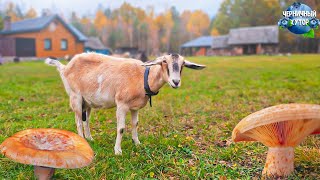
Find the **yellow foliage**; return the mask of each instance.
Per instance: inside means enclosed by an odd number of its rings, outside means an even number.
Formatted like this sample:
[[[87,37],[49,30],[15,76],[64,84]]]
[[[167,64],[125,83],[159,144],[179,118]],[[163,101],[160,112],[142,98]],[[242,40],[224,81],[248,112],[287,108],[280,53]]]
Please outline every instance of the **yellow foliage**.
[[[20,16],[19,18],[15,10],[16,6],[14,3],[10,2],[7,6],[6,11],[6,15],[11,17],[11,21],[14,22],[19,21],[21,20]]]
[[[204,30],[207,30],[209,26],[210,20],[207,14],[200,10],[197,10],[192,13],[187,24],[187,30],[192,33],[196,36],[200,36],[202,35]]]
[[[94,26],[95,26],[97,30],[102,30],[103,27],[107,26],[108,22],[108,19],[104,14],[102,10],[98,10],[95,17],[94,22]]]
[[[27,12],[25,16],[27,18],[33,18],[37,17],[37,13],[35,9],[31,7]]]
[[[88,18],[84,16],[85,17],[82,17],[80,21],[82,23],[80,24],[87,25],[90,23],[90,19],[88,19]]]
[[[219,36],[220,35],[218,30],[215,28],[212,29],[210,34],[212,35],[210,36]]]

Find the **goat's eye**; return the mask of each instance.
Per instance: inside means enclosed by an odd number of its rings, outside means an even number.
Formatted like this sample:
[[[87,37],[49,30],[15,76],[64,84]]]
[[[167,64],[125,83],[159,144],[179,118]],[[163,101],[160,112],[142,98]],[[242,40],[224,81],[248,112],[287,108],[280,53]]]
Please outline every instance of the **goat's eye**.
[[[167,64],[167,61],[164,61],[162,62]]]

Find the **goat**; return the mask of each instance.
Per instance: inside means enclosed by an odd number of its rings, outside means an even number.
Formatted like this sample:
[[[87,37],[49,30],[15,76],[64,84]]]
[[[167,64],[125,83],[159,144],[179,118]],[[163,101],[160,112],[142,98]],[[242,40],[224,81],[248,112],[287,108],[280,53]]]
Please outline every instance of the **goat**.
[[[178,88],[181,84],[181,74],[183,67],[195,69],[202,69],[206,66],[190,62],[186,60],[178,54],[167,55],[156,58],[156,60],[144,63],[138,60],[132,59],[119,58],[110,56],[93,53],[83,53],[77,55],[65,66],[58,61],[50,58],[45,59],[45,64],[56,66],[59,72],[66,91],[70,98],[70,105],[75,114],[77,129],[79,135],[88,139],[93,140],[90,132],[89,123],[91,108],[109,108],[116,107],[117,127],[117,135],[114,150],[116,155],[122,154],[121,146],[121,142],[125,127],[125,118],[127,113],[131,110],[132,130],[132,139],[135,144],[140,144],[137,131],[138,121],[138,110],[144,107],[150,98],[146,94],[144,86],[144,75],[146,68],[145,66],[149,67],[148,83],[151,91],[156,93],[167,82],[173,88]]]

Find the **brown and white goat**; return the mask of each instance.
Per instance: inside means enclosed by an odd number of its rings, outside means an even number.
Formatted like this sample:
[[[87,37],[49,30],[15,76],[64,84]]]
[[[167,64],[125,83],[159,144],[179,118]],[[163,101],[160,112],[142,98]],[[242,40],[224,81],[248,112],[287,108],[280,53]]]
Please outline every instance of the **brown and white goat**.
[[[92,140],[89,125],[89,119],[91,108],[109,108],[116,107],[117,127],[117,133],[116,142],[114,148],[115,154],[122,154],[121,141],[125,127],[125,118],[127,113],[131,110],[132,120],[132,139],[135,144],[140,144],[137,131],[138,119],[138,110],[144,107],[150,98],[146,94],[144,87],[144,74],[146,66],[150,66],[149,80],[148,80],[151,91],[156,92],[167,82],[171,87],[176,88],[180,87],[181,83],[181,74],[183,67],[195,69],[203,69],[205,66],[193,63],[186,60],[181,56],[177,54],[171,54],[162,56],[151,62],[143,63],[140,60],[119,58],[93,53],[84,53],[75,56],[66,66],[56,60],[48,58],[45,62],[50,65],[56,66],[59,72],[66,90],[70,98],[70,105],[75,114],[78,134],[83,137]]]

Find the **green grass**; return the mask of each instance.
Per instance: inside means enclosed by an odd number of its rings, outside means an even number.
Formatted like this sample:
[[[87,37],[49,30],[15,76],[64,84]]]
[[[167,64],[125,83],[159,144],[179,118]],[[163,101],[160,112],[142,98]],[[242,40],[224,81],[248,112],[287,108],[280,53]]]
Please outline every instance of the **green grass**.
[[[58,169],[54,175],[54,179],[142,179],[147,178],[168,179],[172,177],[178,179],[219,179],[220,175],[230,179],[246,179],[259,178],[265,162],[267,148],[259,143],[240,143],[224,146],[224,142],[230,140],[232,130],[240,120],[251,113],[266,107],[282,103],[313,103],[320,104],[320,55],[295,55],[290,57],[270,56],[228,57],[193,57],[188,59],[208,66],[203,71],[184,70],[182,80],[182,87],[176,90],[169,88],[167,84],[160,91],[159,95],[153,98],[153,108],[147,106],[139,112],[139,135],[142,145],[135,147],[131,141],[131,128],[128,117],[126,131],[122,143],[123,156],[115,156],[113,151],[116,135],[116,121],[114,109],[104,110],[94,110],[91,119],[91,128],[94,140],[90,144],[95,153],[94,162],[86,168],[70,170]],[[53,67],[49,67],[41,62],[26,62],[17,64],[6,64],[0,67],[0,142],[17,132],[29,128],[58,128],[76,132],[76,126],[74,120],[74,113],[70,110],[68,99],[57,71]],[[320,179],[320,136],[310,136],[299,146],[295,150],[295,173],[290,179]],[[33,166],[19,164],[0,155],[0,179],[33,179]]]

